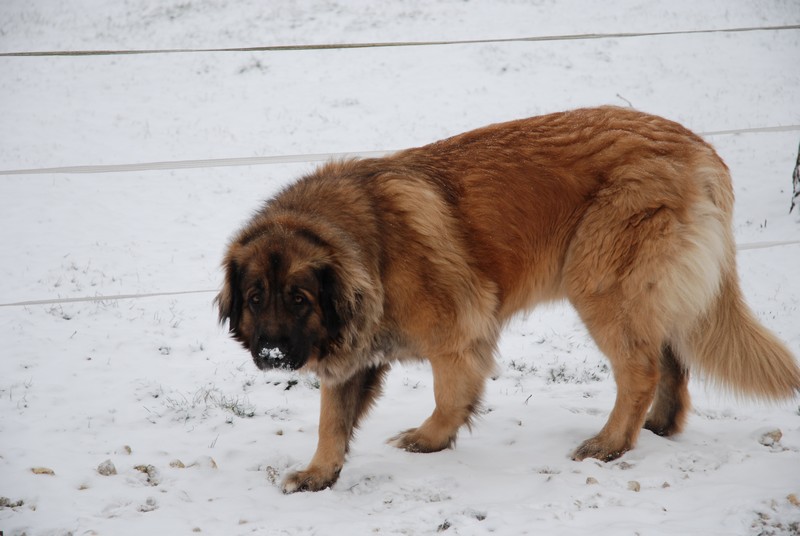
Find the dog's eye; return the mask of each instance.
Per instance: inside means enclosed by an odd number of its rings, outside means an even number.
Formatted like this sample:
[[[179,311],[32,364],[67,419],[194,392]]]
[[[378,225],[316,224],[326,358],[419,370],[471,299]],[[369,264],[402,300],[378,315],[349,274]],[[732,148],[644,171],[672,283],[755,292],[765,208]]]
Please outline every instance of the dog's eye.
[[[306,297],[302,294],[298,293],[292,295],[292,303],[297,306],[303,305],[308,302],[307,301]]]
[[[255,295],[250,296],[249,301],[250,304],[254,306],[258,306],[261,302],[261,296],[257,294],[253,294]]]

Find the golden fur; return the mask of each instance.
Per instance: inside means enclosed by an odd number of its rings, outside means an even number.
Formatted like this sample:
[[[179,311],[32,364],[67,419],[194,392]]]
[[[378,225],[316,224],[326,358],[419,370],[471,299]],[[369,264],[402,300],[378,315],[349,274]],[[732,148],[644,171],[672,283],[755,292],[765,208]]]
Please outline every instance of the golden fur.
[[[286,367],[316,372],[321,381],[321,412],[318,449],[308,468],[288,475],[282,486],[285,492],[322,489],[333,484],[341,470],[354,428],[379,394],[388,365],[396,359],[426,359],[432,364],[436,410],[419,427],[399,433],[390,443],[410,451],[431,452],[451,446],[461,425],[468,424],[479,403],[486,378],[492,374],[499,330],[514,314],[548,300],[569,299],[599,347],[610,360],[618,389],[616,403],[603,430],[574,450],[573,458],[614,459],[633,447],[642,426],[665,436],[681,431],[689,406],[688,372],[693,366],[738,393],[768,399],[791,398],[800,387],[800,370],[787,349],[755,320],[739,294],[731,222],[733,195],[728,169],[708,143],[672,121],[626,109],[606,107],[554,114],[489,126],[384,158],[328,163],[268,201],[232,242],[225,260],[226,281],[218,299],[221,321],[229,320],[232,334],[250,350],[259,368]]]

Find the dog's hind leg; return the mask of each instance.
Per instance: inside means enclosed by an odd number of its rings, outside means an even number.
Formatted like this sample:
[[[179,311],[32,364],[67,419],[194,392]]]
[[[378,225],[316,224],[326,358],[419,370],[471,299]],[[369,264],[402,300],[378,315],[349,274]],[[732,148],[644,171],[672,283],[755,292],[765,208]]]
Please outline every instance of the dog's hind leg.
[[[598,195],[593,205],[586,213],[572,241],[565,265],[565,290],[601,351],[609,358],[617,385],[616,402],[607,422],[599,434],[580,445],[573,455],[576,460],[592,457],[607,461],[617,458],[634,446],[652,401],[657,399],[652,425],[677,424],[682,419],[684,379],[672,354],[663,354],[665,343],[682,315],[688,318],[693,314],[692,295],[701,295],[692,284],[697,277],[681,264],[694,260],[690,230],[681,220],[685,218],[679,209],[681,201],[658,189],[660,183],[644,179],[622,181]],[[669,406],[673,394],[679,395],[674,408]]]
[[[459,429],[463,425],[470,426],[474,415],[479,408],[485,381],[493,369],[493,345],[488,343],[480,343],[461,353],[445,353],[432,356],[431,361],[434,379],[434,393],[436,405],[432,414],[417,428],[413,428],[402,432],[388,441],[390,445],[412,452],[436,452],[453,446]]]
[[[649,430],[658,435],[668,436],[681,432],[690,406],[690,399],[688,388],[689,372],[676,356],[672,347],[668,344],[663,347],[659,363],[660,377],[653,404],[647,416],[644,428]]]
[[[381,393],[383,381],[389,365],[382,365],[377,367],[362,370],[344,383],[332,385],[322,384],[320,388],[321,394],[321,406],[318,445],[314,456],[306,469],[288,474],[282,484],[283,493],[292,493],[298,491],[317,491],[332,486],[337,480],[349,448],[349,443],[360,420],[367,412]]]
[[[573,453],[573,459],[580,460],[591,457],[606,461],[616,459],[634,446],[645,418],[645,414],[654,398],[659,380],[659,367],[658,362],[661,344],[623,323],[614,327],[612,323],[600,324],[588,319],[589,329],[600,347],[610,359],[617,386],[617,394],[614,407],[605,425],[598,435],[583,442]]]

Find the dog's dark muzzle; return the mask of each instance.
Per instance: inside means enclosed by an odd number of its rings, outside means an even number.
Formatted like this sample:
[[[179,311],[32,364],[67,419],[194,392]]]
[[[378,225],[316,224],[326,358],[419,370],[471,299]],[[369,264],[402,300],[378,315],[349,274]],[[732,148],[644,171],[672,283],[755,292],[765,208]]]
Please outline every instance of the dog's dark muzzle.
[[[254,348],[252,353],[255,363],[259,369],[263,370],[280,369],[285,369],[294,370],[298,368],[290,357],[289,349],[283,345],[261,344]]]

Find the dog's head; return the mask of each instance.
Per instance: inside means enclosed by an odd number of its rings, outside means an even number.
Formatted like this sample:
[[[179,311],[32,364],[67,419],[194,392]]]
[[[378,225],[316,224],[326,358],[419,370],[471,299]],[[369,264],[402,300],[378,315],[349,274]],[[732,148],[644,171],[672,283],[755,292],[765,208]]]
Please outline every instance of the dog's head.
[[[363,305],[365,289],[357,284],[359,277],[343,263],[339,249],[306,228],[292,229],[282,225],[263,224],[257,229],[246,229],[229,247],[223,266],[225,277],[223,287],[216,299],[221,324],[228,322],[231,335],[249,350],[259,369],[283,368],[295,370],[305,367],[320,374],[326,372],[333,363],[325,363],[327,357],[343,347],[352,347],[354,334],[366,323],[361,318],[365,313]]]

